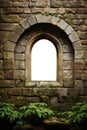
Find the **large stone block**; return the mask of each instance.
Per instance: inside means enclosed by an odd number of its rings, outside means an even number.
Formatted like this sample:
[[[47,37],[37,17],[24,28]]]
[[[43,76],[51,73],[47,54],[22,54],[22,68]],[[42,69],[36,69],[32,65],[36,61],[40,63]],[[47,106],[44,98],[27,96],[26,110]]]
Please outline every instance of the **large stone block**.
[[[14,87],[14,80],[0,80],[0,87],[3,88]]]

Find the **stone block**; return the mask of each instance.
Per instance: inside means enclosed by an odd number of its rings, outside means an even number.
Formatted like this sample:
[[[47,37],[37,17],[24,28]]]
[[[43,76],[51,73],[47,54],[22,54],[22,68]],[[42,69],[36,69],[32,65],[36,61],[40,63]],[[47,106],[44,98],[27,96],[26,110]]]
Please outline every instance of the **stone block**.
[[[68,61],[69,60],[73,60],[73,53],[63,53],[63,60]]]
[[[25,29],[29,28],[30,26],[29,22],[27,21],[29,20],[25,20],[21,22],[20,25]]]
[[[14,80],[14,75],[13,70],[4,70],[4,79],[13,80]]]
[[[21,54],[15,54],[15,60],[17,60],[24,61],[25,59],[25,54],[23,53],[19,53]]]
[[[48,0],[36,0],[36,7],[38,7],[43,8],[48,6]]]
[[[3,88],[14,87],[14,81],[12,80],[0,80],[0,87]]]
[[[30,8],[24,8],[24,13],[26,14],[30,14],[31,13]]]
[[[73,70],[63,70],[63,79],[65,80],[74,78],[73,77]]]
[[[67,26],[65,30],[66,34],[68,35],[72,33],[73,31],[74,33],[74,29],[70,26]]]
[[[20,95],[21,97],[22,93],[22,89],[20,88],[8,88],[7,90],[7,94],[10,95],[11,95],[14,96],[12,95],[19,96]]]
[[[6,70],[10,69],[14,69],[14,64],[13,60],[5,60],[4,59],[3,64],[4,69],[8,69]]]
[[[50,6],[53,8],[57,8],[63,6],[63,2],[56,0],[50,0]]]
[[[1,20],[0,21],[8,23],[16,23],[21,21],[21,19],[18,15],[12,14],[6,15],[2,14],[0,17]]]
[[[57,21],[58,23],[60,19],[59,17],[56,17],[52,16],[51,21],[52,24],[57,25]]]
[[[7,23],[0,23],[0,30],[8,31],[12,31],[13,29],[17,24],[11,23],[13,24]]]
[[[60,27],[63,31],[68,25],[65,21],[61,19],[57,24],[59,28]]]
[[[0,69],[4,68],[3,67],[3,62],[4,61],[0,60]]]
[[[65,70],[69,70],[74,68],[74,64],[73,61],[63,61],[63,69]]]
[[[61,96],[67,96],[68,94],[68,88],[58,88],[58,95]]]
[[[51,16],[39,15],[37,15],[36,18],[38,23],[43,23],[44,22],[48,23],[51,22]]]
[[[18,53],[25,53],[25,48],[26,50],[25,46],[17,45],[19,46],[17,46],[15,51]]]
[[[35,17],[33,16],[31,17],[29,17],[28,20],[29,24],[32,25],[36,24],[37,22]]]
[[[69,36],[70,39],[72,43],[80,40],[76,32],[72,32]]]
[[[16,43],[18,40],[20,36],[18,36],[20,35],[15,32],[12,32],[9,38],[9,42],[10,41],[14,43]]]
[[[24,32],[24,28],[23,27],[19,25],[20,26],[15,26],[14,31],[15,32],[19,35],[20,35]]]
[[[79,51],[83,48],[82,47],[81,41],[77,41],[73,43],[73,44],[75,51]]]
[[[79,92],[78,94],[78,88],[69,88],[68,90],[68,94],[72,96],[78,96]]]
[[[79,60],[85,59],[84,58],[84,50],[78,50],[80,51],[75,51],[75,58]]]
[[[14,58],[14,53],[12,52],[4,52],[3,55],[3,60],[5,61],[9,60],[13,60]]]
[[[18,87],[24,87],[25,86],[25,82],[23,78],[19,79],[16,79],[15,82],[15,86]]]
[[[15,63],[15,69],[17,69],[21,70],[25,69],[25,62],[23,61],[16,60]]]
[[[72,50],[71,46],[67,45],[63,45],[63,52],[69,52],[67,53],[73,52],[73,48]]]
[[[25,74],[24,70],[15,70],[14,75],[15,79],[19,80],[17,79],[21,80],[19,79],[24,80],[25,78]]]
[[[15,48],[16,44],[12,42],[8,41],[9,42],[5,43],[4,48],[5,51],[12,51],[13,52]]]

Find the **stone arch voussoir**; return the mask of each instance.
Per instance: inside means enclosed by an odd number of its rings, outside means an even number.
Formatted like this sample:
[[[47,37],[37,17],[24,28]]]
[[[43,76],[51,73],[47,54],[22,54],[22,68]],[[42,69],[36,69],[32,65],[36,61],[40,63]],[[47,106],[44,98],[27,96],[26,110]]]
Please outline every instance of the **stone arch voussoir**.
[[[71,42],[76,53],[75,54],[75,58],[78,59],[79,59],[78,55],[80,52],[82,59],[84,56],[84,52],[82,50],[82,46],[78,35],[75,31],[67,22],[62,19],[58,17],[53,16],[39,15],[35,15],[37,16],[32,16],[26,19],[17,25],[12,32],[8,40],[8,44],[12,45],[13,48],[10,49],[14,50],[15,47],[14,46],[15,43],[15,46],[18,40],[21,36],[25,30],[36,24],[41,23],[50,23],[57,26],[59,28],[65,32]],[[7,46],[6,49],[8,50]]]

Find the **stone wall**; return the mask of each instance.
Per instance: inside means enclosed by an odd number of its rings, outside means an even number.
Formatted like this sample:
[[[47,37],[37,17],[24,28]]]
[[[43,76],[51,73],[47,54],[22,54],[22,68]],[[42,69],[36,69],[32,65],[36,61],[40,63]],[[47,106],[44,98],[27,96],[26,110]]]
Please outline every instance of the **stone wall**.
[[[0,101],[13,102],[17,104],[18,105],[24,104],[30,102],[40,101],[44,101],[54,106],[55,108],[55,103],[58,107],[61,103],[68,104],[66,103],[71,103],[77,101],[87,101],[87,1],[85,0],[0,0]],[[24,55],[20,55],[23,54],[24,50],[29,39],[27,35],[27,30],[34,25],[40,23],[50,23],[56,26],[68,36],[69,44],[72,44],[74,51],[73,53],[74,59],[73,58],[74,64],[74,68],[73,70],[74,74],[73,79],[74,81],[72,86],[65,82],[66,80],[63,83],[62,87],[56,86],[52,87],[48,87],[44,84],[40,85],[32,84],[30,86],[26,87],[25,78],[23,75],[25,75],[25,62]],[[65,76],[65,79],[71,75],[68,71],[67,72],[66,66],[72,64],[72,63],[65,62],[67,63],[63,63],[63,67],[64,71],[63,76]],[[65,51],[67,50],[68,46],[63,46],[64,51]],[[66,57],[64,52],[64,58],[67,59],[68,55]],[[16,66],[16,71],[14,71]],[[16,80],[15,77],[15,73],[16,75]],[[21,78],[18,77],[23,77]]]

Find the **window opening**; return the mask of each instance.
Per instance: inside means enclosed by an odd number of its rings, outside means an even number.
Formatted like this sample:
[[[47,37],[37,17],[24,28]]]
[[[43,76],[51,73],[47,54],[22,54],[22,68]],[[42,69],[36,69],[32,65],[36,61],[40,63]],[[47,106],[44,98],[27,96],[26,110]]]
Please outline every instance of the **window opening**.
[[[50,40],[45,39],[41,39],[37,41],[33,46],[31,52],[31,80],[34,81],[56,81],[57,77],[57,54],[56,49],[54,45]]]

